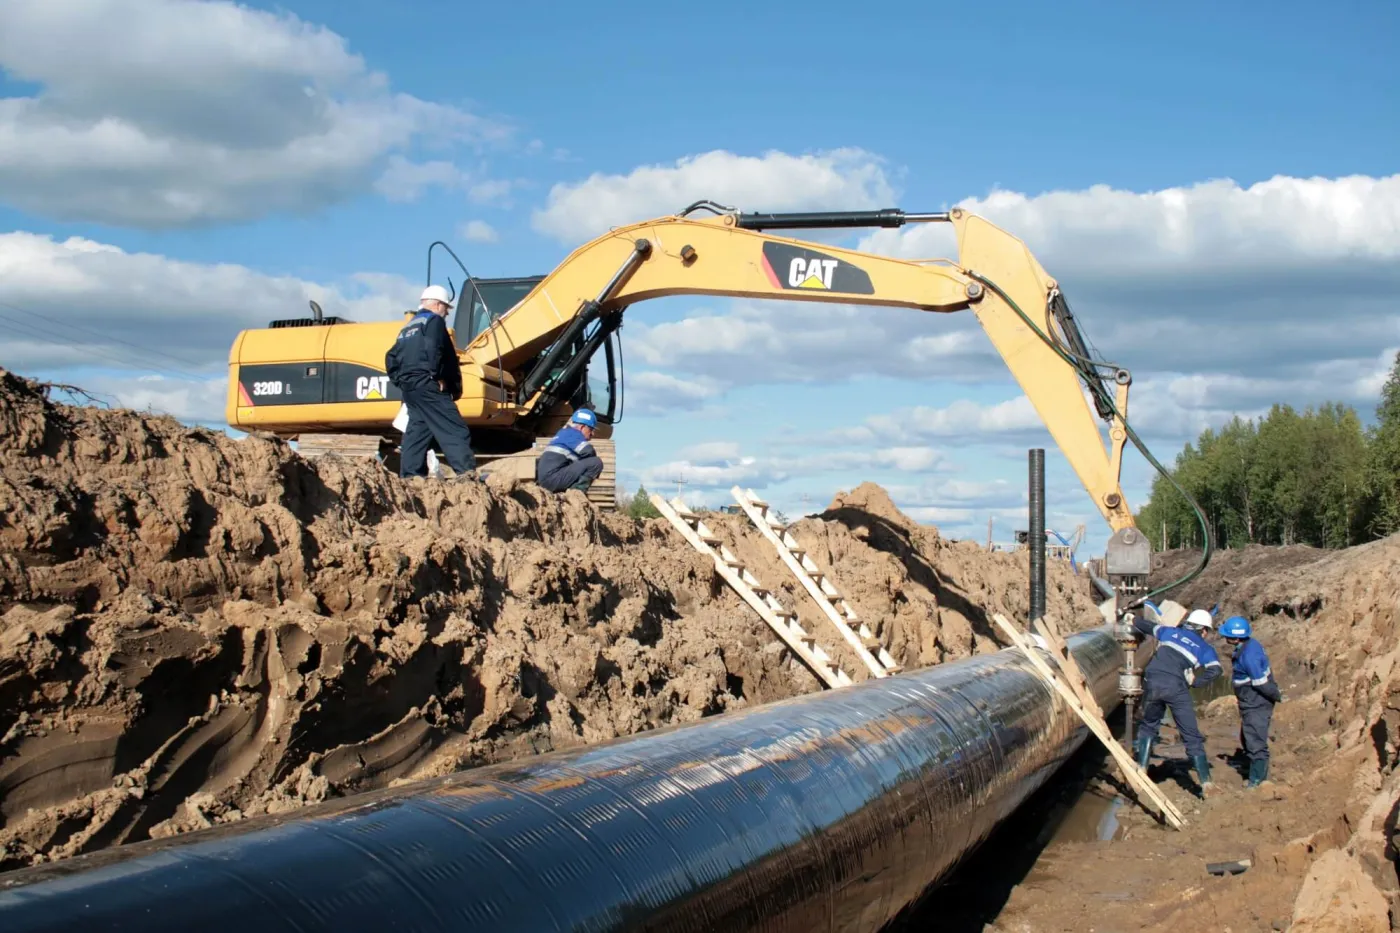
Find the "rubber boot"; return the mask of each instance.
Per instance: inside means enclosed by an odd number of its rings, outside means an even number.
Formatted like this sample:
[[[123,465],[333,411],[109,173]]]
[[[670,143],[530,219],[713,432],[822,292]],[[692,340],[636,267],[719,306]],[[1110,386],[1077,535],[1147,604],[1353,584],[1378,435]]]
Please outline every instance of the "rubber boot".
[[[1211,770],[1207,755],[1192,756],[1191,761],[1198,775],[1203,797],[1209,791],[1215,789],[1211,779]]]
[[[1145,771],[1150,760],[1153,740],[1147,736],[1139,735],[1134,744],[1134,751],[1138,766]]]
[[[593,482],[593,480],[584,478],[574,483],[569,489],[574,489],[586,492],[590,489]]]
[[[1250,764],[1249,775],[1247,787],[1252,788],[1257,787],[1267,779],[1269,766],[1268,760],[1253,760]]]

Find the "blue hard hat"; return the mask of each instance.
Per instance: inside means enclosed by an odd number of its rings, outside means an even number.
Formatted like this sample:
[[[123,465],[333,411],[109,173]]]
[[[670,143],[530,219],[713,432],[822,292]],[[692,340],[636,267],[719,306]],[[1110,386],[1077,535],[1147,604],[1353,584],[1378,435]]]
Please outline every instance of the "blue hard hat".
[[[594,411],[587,409],[579,409],[571,416],[571,422],[591,427],[596,427],[597,423],[597,417]]]
[[[1219,632],[1224,638],[1251,638],[1252,632],[1250,624],[1243,616],[1232,616],[1220,625]]]

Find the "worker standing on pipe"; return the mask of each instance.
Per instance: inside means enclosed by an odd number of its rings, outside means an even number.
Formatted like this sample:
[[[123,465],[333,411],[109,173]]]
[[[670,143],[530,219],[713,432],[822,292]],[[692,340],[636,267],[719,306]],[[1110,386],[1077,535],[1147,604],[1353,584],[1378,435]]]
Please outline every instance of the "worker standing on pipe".
[[[1214,628],[1208,611],[1197,609],[1189,614],[1181,627],[1155,624],[1139,616],[1133,625],[1140,634],[1154,637],[1158,642],[1158,648],[1143,673],[1144,695],[1143,718],[1135,747],[1139,767],[1146,769],[1166,708],[1170,708],[1190,761],[1196,769],[1204,795],[1213,785],[1203,737],[1199,729],[1190,690],[1191,686],[1204,686],[1224,672],[1216,651],[1204,638]]]
[[[1281,691],[1272,673],[1267,655],[1261,644],[1252,638],[1252,630],[1248,621],[1240,616],[1232,616],[1221,625],[1220,633],[1234,649],[1232,657],[1232,682],[1241,718],[1241,743],[1250,761],[1247,787],[1257,787],[1267,778],[1269,766],[1268,735],[1274,705],[1282,700]]]

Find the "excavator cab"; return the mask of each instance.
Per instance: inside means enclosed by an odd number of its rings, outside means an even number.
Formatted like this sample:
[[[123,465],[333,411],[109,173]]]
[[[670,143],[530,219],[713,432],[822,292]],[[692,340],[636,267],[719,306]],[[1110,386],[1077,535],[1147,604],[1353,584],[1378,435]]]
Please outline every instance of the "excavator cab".
[[[490,279],[471,278],[463,289],[454,318],[453,327],[456,344],[460,347],[466,346],[494,321],[524,298],[545,276],[540,275],[522,277]]]
[[[602,322],[596,322],[572,338],[565,336],[568,345],[552,364],[544,380],[547,401],[538,407],[542,415],[563,400],[571,411],[586,406],[595,412],[601,425],[611,426],[621,420],[622,359],[619,330],[612,329],[603,334],[597,334]],[[580,361],[584,367],[581,376],[576,369]],[[540,355],[539,361],[546,357],[552,347]]]
[[[599,340],[595,335],[601,324],[595,321],[587,330],[559,339],[568,344],[552,361],[543,380],[555,404],[563,400],[571,410],[586,406],[595,411],[601,424],[614,425],[621,417],[621,352],[619,331],[612,329]],[[472,277],[462,289],[452,326],[457,347],[464,347],[525,298],[546,276],[544,275],[488,279]],[[532,362],[531,369],[550,355],[551,345]],[[581,379],[573,363],[581,356],[585,368]]]

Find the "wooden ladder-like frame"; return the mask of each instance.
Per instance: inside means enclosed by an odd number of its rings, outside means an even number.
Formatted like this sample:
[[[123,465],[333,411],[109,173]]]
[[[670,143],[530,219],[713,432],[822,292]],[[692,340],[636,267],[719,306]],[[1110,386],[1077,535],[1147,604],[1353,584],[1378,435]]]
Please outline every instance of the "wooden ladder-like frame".
[[[857,614],[831,581],[830,577],[818,567],[806,550],[789,532],[786,525],[774,516],[768,503],[757,496],[753,490],[744,490],[736,485],[730,492],[750,520],[776,549],[787,567],[804,587],[842,637],[861,659],[873,677],[883,678],[902,669],[883,643]]]
[[[778,636],[816,675],[826,687],[837,688],[852,685],[853,679],[799,622],[795,613],[785,608],[723,543],[704,522],[702,516],[692,511],[678,498],[669,503],[658,494],[650,494],[650,501],[694,549],[712,558],[716,571],[760,616]]]

